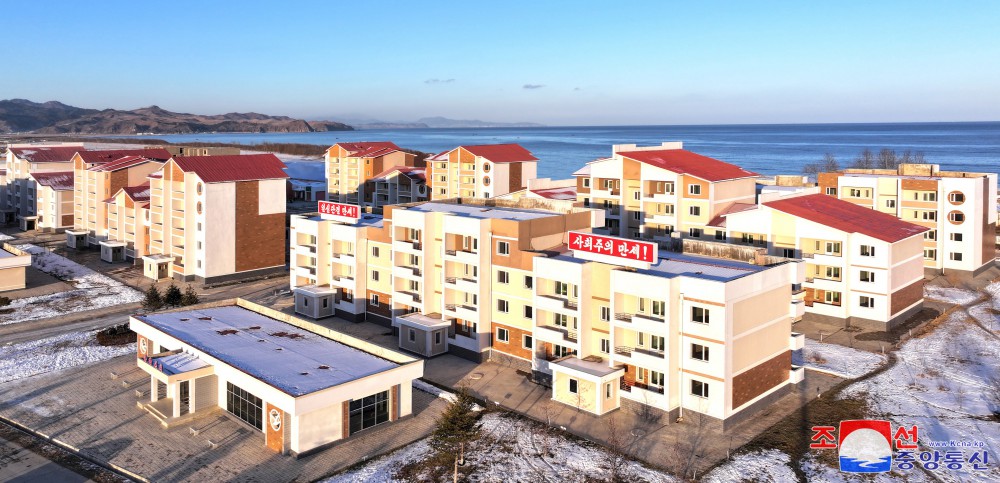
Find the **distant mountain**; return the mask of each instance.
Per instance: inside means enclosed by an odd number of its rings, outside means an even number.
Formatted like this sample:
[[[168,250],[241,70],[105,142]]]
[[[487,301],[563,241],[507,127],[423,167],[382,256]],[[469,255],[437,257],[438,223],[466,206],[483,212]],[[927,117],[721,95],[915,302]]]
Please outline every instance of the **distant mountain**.
[[[351,124],[356,129],[407,129],[430,128],[480,128],[503,127],[543,127],[543,124],[524,122],[511,123],[475,120],[459,120],[442,117],[426,117],[413,121],[386,121],[355,114],[347,114],[349,115],[334,116]]]
[[[262,133],[303,132],[353,130],[349,125],[332,121],[306,121],[285,116],[272,116],[256,113],[231,113],[219,115],[203,115],[171,112],[157,106],[153,106],[132,110],[121,110],[111,109],[99,110],[79,108],[52,101],[44,103],[37,103],[21,99],[0,101],[0,132],[31,132],[43,134],[137,134],[141,133],[174,134],[217,132],[243,132]]]
[[[480,128],[503,127],[543,127],[543,124],[524,122],[515,122],[511,123],[474,120],[458,120],[441,117],[426,117],[417,120],[416,122],[434,128]]]

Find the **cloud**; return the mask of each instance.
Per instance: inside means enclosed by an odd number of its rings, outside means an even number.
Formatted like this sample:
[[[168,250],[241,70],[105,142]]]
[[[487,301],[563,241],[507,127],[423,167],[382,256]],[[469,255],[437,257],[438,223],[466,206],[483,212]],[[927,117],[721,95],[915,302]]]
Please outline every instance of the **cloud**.
[[[572,90],[577,91],[583,90],[579,87],[576,87]]]
[[[433,79],[428,79],[423,82],[426,84],[431,84],[450,83],[454,83],[456,79],[452,78],[445,79],[431,78]]]
[[[538,89],[545,87],[545,85],[539,84],[524,84],[522,87],[529,90]]]

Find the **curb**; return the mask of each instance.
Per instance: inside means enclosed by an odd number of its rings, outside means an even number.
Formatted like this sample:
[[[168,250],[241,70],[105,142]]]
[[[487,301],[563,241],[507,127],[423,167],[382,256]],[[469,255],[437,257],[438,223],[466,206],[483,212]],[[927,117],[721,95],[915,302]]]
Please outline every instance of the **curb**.
[[[149,483],[150,480],[129,470],[114,464],[96,459],[85,454],[80,449],[40,432],[27,427],[17,422],[0,415],[0,421],[22,432],[43,440],[71,453],[76,456],[111,472],[128,480]]]

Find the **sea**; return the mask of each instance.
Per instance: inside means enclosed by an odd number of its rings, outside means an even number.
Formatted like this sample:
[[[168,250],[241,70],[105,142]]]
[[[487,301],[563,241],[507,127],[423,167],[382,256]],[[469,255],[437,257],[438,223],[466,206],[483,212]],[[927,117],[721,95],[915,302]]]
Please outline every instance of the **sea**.
[[[365,141],[391,141],[402,147],[435,153],[470,144],[519,143],[539,158],[538,177],[566,178],[589,161],[611,156],[613,144],[656,145],[664,141],[682,141],[687,150],[735,164],[764,175],[800,174],[805,165],[821,160],[826,153],[834,155],[843,167],[849,164],[866,147],[876,152],[884,148],[923,154],[926,162],[939,164],[943,170],[986,172],[1000,172],[1000,122],[964,122],[956,123],[810,124],[756,125],[535,127],[531,128],[389,129],[307,133],[154,135],[150,137],[181,143],[198,141],[252,144],[265,142],[314,144],[328,147],[338,142]]]

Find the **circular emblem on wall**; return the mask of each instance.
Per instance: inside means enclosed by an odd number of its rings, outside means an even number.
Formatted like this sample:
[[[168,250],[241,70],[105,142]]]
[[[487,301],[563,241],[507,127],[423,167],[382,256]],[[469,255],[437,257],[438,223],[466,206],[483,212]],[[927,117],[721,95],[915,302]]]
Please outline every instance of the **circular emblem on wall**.
[[[279,431],[281,426],[281,416],[280,412],[276,409],[272,408],[268,413],[269,417],[269,421],[271,428],[275,431]]]
[[[141,355],[145,356],[147,353],[148,348],[148,344],[147,339],[143,338],[139,340],[139,351]]]

